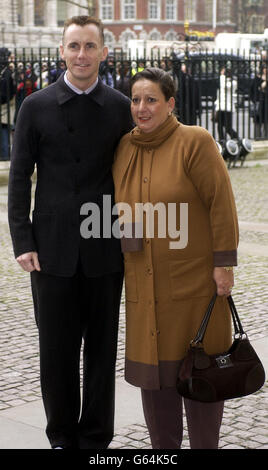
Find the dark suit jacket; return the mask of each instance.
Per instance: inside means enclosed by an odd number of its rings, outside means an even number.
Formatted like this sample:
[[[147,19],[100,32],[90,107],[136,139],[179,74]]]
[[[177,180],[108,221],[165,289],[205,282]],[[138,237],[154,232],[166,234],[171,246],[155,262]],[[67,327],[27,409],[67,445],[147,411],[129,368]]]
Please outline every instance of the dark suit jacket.
[[[96,203],[100,209],[100,220],[102,220],[102,206],[103,195],[110,195],[112,207],[114,203],[114,189],[111,170],[115,148],[121,137],[133,127],[129,99],[117,91],[103,84],[100,78],[96,88],[88,95],[77,95],[66,85],[63,73],[54,84],[27,97],[24,101],[18,115],[12,152],[9,182],[9,200],[8,204],[9,222],[15,257],[30,251],[38,251],[42,271],[50,274],[62,276],[72,276],[75,272],[80,254],[85,274],[89,276],[97,276],[122,270],[122,258],[119,239],[113,238],[94,238],[84,239],[80,234],[80,225],[81,221],[80,208],[86,202]],[[36,164],[37,171],[37,181],[32,221],[30,217],[31,189],[31,178]]]

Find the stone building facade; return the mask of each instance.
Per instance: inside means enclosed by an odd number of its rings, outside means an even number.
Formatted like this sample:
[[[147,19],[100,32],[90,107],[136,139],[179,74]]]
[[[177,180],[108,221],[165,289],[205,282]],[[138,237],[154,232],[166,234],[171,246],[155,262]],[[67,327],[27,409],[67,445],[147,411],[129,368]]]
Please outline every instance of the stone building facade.
[[[94,6],[95,14],[103,20],[105,27],[105,41],[110,48],[119,47],[126,49],[129,39],[167,40],[174,41],[185,32],[185,21],[189,22],[190,30],[222,32],[235,32],[239,23],[239,7],[246,5],[251,16],[250,23],[256,32],[262,32],[267,25],[268,19],[268,6],[266,0],[111,0],[93,0],[89,2],[85,0],[68,1],[64,0],[0,0],[0,44],[9,48],[34,47],[58,47],[61,39],[62,25],[67,17],[80,14],[87,14],[86,6],[90,3]]]

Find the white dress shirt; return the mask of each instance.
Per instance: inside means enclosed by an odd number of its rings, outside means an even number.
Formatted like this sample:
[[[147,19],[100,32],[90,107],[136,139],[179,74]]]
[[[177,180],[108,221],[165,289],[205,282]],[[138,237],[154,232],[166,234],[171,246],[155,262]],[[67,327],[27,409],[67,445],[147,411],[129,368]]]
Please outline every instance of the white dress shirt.
[[[84,91],[80,89],[75,86],[68,80],[67,75],[67,70],[64,74],[64,80],[68,87],[69,86],[75,93],[80,94],[88,94],[94,90],[98,83],[98,76],[97,78],[93,85],[92,85],[87,89]]]

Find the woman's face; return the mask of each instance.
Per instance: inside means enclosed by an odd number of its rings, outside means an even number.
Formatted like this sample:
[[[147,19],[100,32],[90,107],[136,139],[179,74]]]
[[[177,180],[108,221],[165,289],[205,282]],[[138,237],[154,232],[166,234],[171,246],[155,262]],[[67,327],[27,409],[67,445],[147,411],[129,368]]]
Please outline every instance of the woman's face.
[[[156,83],[146,79],[140,79],[132,86],[132,101],[131,108],[132,116],[136,124],[142,132],[147,133],[154,131],[158,127],[166,120],[170,112],[174,109],[175,101],[173,97],[166,101],[165,97],[158,83]]]

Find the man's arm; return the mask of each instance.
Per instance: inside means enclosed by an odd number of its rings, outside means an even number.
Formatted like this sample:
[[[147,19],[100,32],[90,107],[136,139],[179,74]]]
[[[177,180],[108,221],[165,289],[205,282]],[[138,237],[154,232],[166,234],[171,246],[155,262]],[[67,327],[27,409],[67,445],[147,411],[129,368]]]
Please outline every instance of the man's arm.
[[[13,244],[14,254],[24,269],[29,270],[29,260],[25,263],[25,253],[29,259],[29,253],[36,252],[36,248],[32,228],[32,223],[30,219],[31,199],[31,185],[32,187],[31,177],[34,171],[37,152],[37,135],[33,124],[34,120],[33,109],[31,100],[26,99],[21,106],[18,116],[12,149],[8,193],[8,212],[10,231]],[[37,267],[36,256],[30,255],[32,265]],[[24,257],[22,261],[21,255]]]

